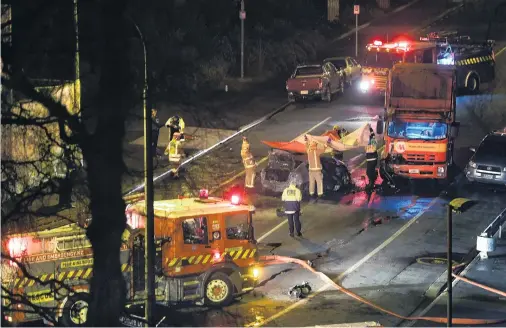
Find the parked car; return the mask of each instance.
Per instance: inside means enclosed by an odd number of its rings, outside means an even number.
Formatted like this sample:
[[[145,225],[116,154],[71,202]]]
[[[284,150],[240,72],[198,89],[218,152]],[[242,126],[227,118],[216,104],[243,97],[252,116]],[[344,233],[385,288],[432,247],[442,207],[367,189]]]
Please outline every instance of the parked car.
[[[506,186],[506,128],[505,131],[499,132],[493,132],[487,135],[481,142],[477,149],[471,147],[470,150],[475,153],[471,158],[465,169],[466,178],[470,182],[474,182]]]
[[[296,154],[282,150],[274,149],[269,152],[267,166],[261,172],[261,184],[263,193],[281,193],[285,188],[289,186],[290,181],[295,180],[298,187],[304,195],[309,195],[309,172],[306,154]],[[321,160],[325,194],[340,192],[350,190],[353,184],[350,173],[344,163],[329,156],[322,156]]]
[[[330,102],[333,94],[344,91],[344,81],[342,77],[342,73],[337,70],[332,63],[322,63],[324,64],[308,65],[299,65],[286,83],[286,89],[288,93],[288,101],[296,101],[304,99],[319,99]]]
[[[362,67],[354,58],[350,57],[334,57],[330,58],[324,59],[324,63],[331,62],[338,71],[342,71],[342,74],[344,78],[345,85],[350,86],[356,82],[360,82],[362,71]]]

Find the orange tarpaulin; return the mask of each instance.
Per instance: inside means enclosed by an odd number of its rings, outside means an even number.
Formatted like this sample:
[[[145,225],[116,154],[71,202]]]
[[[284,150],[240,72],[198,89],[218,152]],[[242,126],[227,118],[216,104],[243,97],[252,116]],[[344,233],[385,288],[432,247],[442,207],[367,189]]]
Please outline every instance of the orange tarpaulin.
[[[328,146],[325,152],[332,152],[333,150],[342,151],[357,148],[368,144],[370,133],[369,129],[370,125],[365,123],[362,127],[352,132],[341,139],[338,136],[334,131],[327,131],[320,136],[307,135],[308,141],[315,141],[320,144]],[[262,141],[263,143],[272,148],[286,151],[294,153],[305,153],[306,149],[304,135],[303,135],[290,142]],[[329,137],[331,139],[330,144],[328,141]]]

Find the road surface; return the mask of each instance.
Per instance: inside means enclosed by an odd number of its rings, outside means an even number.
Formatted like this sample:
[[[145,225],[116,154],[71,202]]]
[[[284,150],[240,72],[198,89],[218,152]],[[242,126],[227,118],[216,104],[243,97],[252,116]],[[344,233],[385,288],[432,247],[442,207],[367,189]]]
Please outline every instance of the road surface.
[[[461,124],[460,135],[456,143],[455,169],[453,173],[456,178],[448,190],[439,190],[423,183],[393,196],[373,195],[370,199],[362,192],[346,195],[314,204],[303,204],[303,238],[289,238],[285,221],[274,214],[279,198],[267,196],[252,196],[258,208],[255,218],[255,233],[263,252],[295,257],[313,261],[315,267],[343,286],[374,303],[403,316],[408,316],[423,302],[432,285],[444,272],[445,264],[426,264],[428,258],[443,258],[446,247],[446,205],[452,198],[463,197],[473,199],[477,203],[467,211],[454,217],[453,237],[455,258],[462,262],[475,245],[475,237],[506,205],[506,193],[466,186],[460,173],[470,157],[468,148],[476,145],[488,131],[480,128],[475,122],[476,118],[469,108],[475,104],[476,96],[458,97],[457,106],[457,117]],[[402,319],[388,315],[356,301],[327,285],[310,272],[292,265],[279,265],[265,268],[259,287],[224,310],[214,310],[203,308],[189,308],[181,311],[191,314],[191,321],[187,325],[210,326],[308,326],[356,322],[375,321],[387,326],[399,325]],[[319,134],[337,124],[349,130],[353,130],[384,111],[379,99],[358,98],[358,94],[349,90],[344,96],[338,97],[330,104],[320,102],[291,105],[286,110],[247,133],[255,157],[258,161],[267,154],[268,149],[260,140],[289,141],[304,133]],[[241,179],[233,177],[242,170],[240,159],[240,141],[235,141],[192,165],[177,184],[170,182],[157,184],[157,198],[165,197],[203,187],[214,189],[228,179],[230,184]],[[410,30],[422,25],[421,10],[428,2],[421,1],[407,9],[377,22],[361,32],[363,39],[375,34],[393,34],[400,29]],[[290,299],[287,291],[293,284],[308,280],[314,291],[310,298],[302,301]],[[348,151],[345,157],[356,179],[365,174],[360,151]],[[497,58],[498,69],[506,65],[506,54]],[[434,8],[432,13],[423,12],[424,18],[440,13],[443,8]],[[161,165],[159,172],[167,169]]]

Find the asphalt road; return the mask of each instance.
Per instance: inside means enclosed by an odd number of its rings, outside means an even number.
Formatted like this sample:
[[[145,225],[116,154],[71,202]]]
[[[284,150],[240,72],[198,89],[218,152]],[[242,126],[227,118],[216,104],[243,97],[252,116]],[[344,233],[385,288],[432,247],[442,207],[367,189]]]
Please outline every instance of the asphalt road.
[[[506,203],[506,194],[492,190],[466,186],[460,173],[470,156],[469,147],[476,146],[487,131],[481,130],[469,108],[475,100],[474,96],[458,97],[457,106],[457,117],[461,122],[461,132],[456,144],[456,166],[453,174],[457,177],[449,190],[438,190],[431,185],[422,183],[393,196],[373,195],[370,199],[362,192],[338,197],[314,204],[303,204],[303,238],[289,238],[286,223],[274,213],[278,198],[266,196],[252,196],[259,209],[255,216],[255,234],[265,254],[277,244],[273,254],[295,257],[314,261],[316,268],[353,292],[393,312],[407,316],[425,299],[424,295],[444,271],[445,265],[425,265],[421,258],[444,257],[446,242],[445,206],[452,198],[463,197],[473,199],[477,203],[467,211],[454,217],[453,237],[455,257],[461,261],[475,245],[475,237],[502,209]],[[354,322],[375,321],[387,326],[398,325],[402,320],[360,303],[333,289],[308,271],[287,264],[264,268],[261,286],[224,310],[213,310],[201,308],[190,308],[183,311],[192,314],[192,322],[188,325],[209,326],[265,325],[270,326],[308,326]],[[383,112],[382,100],[365,98],[348,89],[344,96],[338,97],[330,104],[319,102],[291,105],[284,111],[246,134],[252,146],[252,151],[257,160],[265,156],[269,150],[260,140],[289,141],[304,133],[319,134],[337,124],[352,131]],[[242,170],[239,154],[240,142],[236,141],[191,166],[183,178],[186,186],[216,188],[225,180],[237,181],[233,176]],[[420,1],[403,12],[396,13],[388,19],[380,20],[362,32],[363,37],[398,30],[401,26],[407,30],[422,25],[423,17],[418,17],[428,1]],[[303,301],[289,299],[288,290],[293,284],[308,280],[314,291],[310,298]],[[344,157],[357,180],[364,174],[361,151],[348,151]],[[157,198],[174,192],[174,183],[157,185]],[[497,58],[498,66],[506,66],[506,59],[502,55]],[[431,16],[441,12],[442,8],[435,9]],[[381,223],[372,225],[371,219]]]

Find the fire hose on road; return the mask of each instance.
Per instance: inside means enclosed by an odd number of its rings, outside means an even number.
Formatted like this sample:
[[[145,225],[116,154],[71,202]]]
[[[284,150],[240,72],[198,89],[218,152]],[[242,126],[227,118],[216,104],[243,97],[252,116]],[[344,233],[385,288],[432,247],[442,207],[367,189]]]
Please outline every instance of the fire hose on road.
[[[413,321],[420,320],[438,323],[447,323],[447,318],[443,317],[407,317],[396,313],[382,307],[364,298],[341,286],[335,282],[325,274],[316,270],[303,260],[282,256],[272,255],[270,256],[261,256],[260,260],[263,264],[268,265],[292,263],[297,264],[321,277],[321,279],[329,285],[351,297],[377,310],[403,320]],[[497,324],[506,321],[506,319],[498,320],[463,318],[453,318],[451,323],[461,325],[482,325]],[[506,296],[505,292],[477,283],[469,279],[453,274],[455,278],[500,295]],[[454,267],[463,266],[460,263],[459,265]]]

